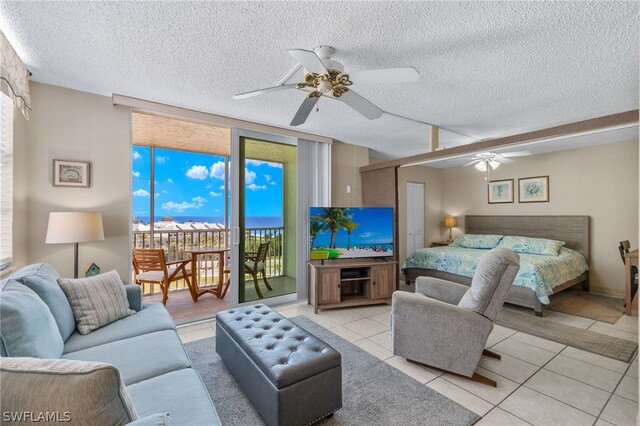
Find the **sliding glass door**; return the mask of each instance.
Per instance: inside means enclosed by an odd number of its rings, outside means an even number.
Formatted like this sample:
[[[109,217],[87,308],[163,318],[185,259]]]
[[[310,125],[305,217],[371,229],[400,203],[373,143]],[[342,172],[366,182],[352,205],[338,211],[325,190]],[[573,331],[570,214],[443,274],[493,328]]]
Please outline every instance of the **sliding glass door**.
[[[232,135],[231,187],[232,201],[232,293],[231,305],[249,303],[263,300],[267,303],[279,303],[296,300],[296,263],[297,259],[296,240],[297,189],[296,185],[297,167],[297,152],[294,139],[237,130]]]

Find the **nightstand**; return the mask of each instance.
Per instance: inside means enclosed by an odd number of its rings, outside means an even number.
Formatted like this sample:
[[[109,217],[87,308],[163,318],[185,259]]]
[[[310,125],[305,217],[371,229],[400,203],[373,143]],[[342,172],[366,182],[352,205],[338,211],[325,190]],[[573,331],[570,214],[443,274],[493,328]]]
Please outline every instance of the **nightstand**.
[[[431,247],[436,247],[447,246],[452,242],[444,241],[432,241],[431,243]]]

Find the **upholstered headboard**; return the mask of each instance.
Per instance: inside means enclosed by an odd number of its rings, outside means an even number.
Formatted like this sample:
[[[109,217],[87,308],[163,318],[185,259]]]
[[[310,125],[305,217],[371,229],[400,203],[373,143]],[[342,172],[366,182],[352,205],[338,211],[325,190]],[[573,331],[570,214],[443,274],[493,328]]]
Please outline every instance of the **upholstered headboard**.
[[[465,220],[465,232],[469,234],[494,234],[531,237],[554,239],[566,242],[565,247],[579,252],[589,261],[590,250],[589,245],[589,216],[552,215],[548,216],[504,216],[482,215],[466,215]]]

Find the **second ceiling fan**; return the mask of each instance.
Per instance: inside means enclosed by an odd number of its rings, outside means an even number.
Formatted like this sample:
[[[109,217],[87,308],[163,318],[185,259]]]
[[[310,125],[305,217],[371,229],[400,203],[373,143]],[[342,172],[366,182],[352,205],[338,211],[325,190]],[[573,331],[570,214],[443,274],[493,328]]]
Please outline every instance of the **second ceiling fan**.
[[[288,53],[299,63],[282,81],[279,85],[254,91],[237,94],[232,99],[243,99],[271,92],[292,89],[297,89],[308,92],[290,124],[292,126],[297,126],[303,124],[321,97],[325,97],[343,102],[370,120],[378,118],[385,112],[349,87],[354,83],[408,83],[417,81],[419,74],[413,67],[402,67],[361,71],[349,73],[344,73],[344,66],[331,58],[335,53],[335,49],[329,46],[320,46],[311,51],[300,49],[289,49]],[[296,83],[284,84],[300,67],[304,68],[304,81]]]

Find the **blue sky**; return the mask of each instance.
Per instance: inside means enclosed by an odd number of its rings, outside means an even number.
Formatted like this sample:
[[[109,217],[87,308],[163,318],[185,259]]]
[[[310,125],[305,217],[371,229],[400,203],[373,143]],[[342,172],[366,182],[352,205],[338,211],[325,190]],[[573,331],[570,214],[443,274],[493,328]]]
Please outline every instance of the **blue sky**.
[[[155,216],[224,216],[224,157],[214,155],[155,148]],[[283,173],[282,164],[253,160],[246,160],[245,171],[246,216],[282,216],[283,196]],[[150,147],[134,146],[132,154],[133,216],[149,216],[150,202]]]
[[[393,242],[393,209],[389,208],[349,208],[345,211],[353,214],[352,221],[360,225],[351,233],[351,246],[365,245],[388,244]],[[318,235],[313,243],[315,247],[329,246],[330,240],[330,232],[325,232]],[[337,233],[336,240],[336,247],[346,247],[347,243],[348,234],[346,230],[342,230]],[[322,211],[320,208],[311,208],[310,216],[312,216]]]

